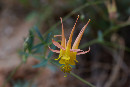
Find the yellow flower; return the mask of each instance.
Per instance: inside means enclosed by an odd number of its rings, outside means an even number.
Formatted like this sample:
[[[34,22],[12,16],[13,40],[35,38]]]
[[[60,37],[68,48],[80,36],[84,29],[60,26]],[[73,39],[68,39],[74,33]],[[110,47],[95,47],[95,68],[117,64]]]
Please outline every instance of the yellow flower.
[[[79,18],[79,14],[78,17],[74,26],[71,32],[68,42],[66,42],[66,38],[65,38],[63,25],[62,20],[62,18],[59,19],[61,19],[62,29],[62,35],[55,35],[54,37],[62,36],[60,37],[62,37],[61,44],[60,44],[52,39],[52,43],[59,48],[60,48],[60,52],[59,50],[54,50],[49,47],[50,50],[54,52],[59,53],[59,57],[56,59],[54,60],[58,60],[60,59],[59,63],[63,65],[59,68],[61,68],[61,72],[62,70],[66,75],[66,73],[70,73],[70,72],[72,69],[71,65],[75,65],[75,62],[79,62],[76,60],[76,55],[84,54],[89,52],[90,50],[90,46],[88,51],[85,51],[78,49],[79,44],[83,34],[87,26],[90,21],[90,18],[86,25],[84,25],[84,26],[81,30],[74,43],[71,49],[71,45],[73,33],[75,29],[76,24]]]

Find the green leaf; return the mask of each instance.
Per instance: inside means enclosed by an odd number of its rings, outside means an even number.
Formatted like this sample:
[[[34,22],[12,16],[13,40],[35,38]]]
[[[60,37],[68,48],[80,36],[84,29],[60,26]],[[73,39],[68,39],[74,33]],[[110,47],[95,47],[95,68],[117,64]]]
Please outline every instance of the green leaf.
[[[40,47],[43,46],[43,43],[40,43],[32,47],[32,49],[35,49]]]
[[[44,51],[44,45],[43,45],[39,47],[32,52],[33,54],[38,53],[43,53]]]
[[[45,43],[44,40],[44,39],[39,30],[37,26],[34,26],[34,30],[35,30],[40,40]]]
[[[31,29],[29,32],[29,37],[26,38],[24,42],[24,46],[23,44],[24,48],[24,52],[26,52],[28,49],[29,53],[30,53],[32,49],[34,40],[34,35]]]
[[[33,53],[41,53],[42,52],[43,54],[44,48],[44,44],[42,43],[40,43],[36,45],[32,48],[33,50],[32,54]]]
[[[48,61],[49,60],[46,59],[42,60],[39,64],[31,66],[34,68],[45,67],[47,65]]]
[[[26,63],[28,56],[29,55],[23,55],[22,60],[25,64]]]
[[[103,41],[103,35],[101,31],[98,31],[98,41],[101,42]]]
[[[36,59],[40,60],[40,62],[43,58],[43,56],[39,56],[31,54],[29,55],[33,57]]]
[[[48,43],[51,37],[52,33],[49,33],[46,38],[45,42]]]
[[[22,56],[22,60],[25,64],[29,55],[28,53],[22,51],[18,53]]]
[[[52,65],[47,65],[48,68],[54,72],[56,72],[56,67]]]
[[[48,55],[48,59],[49,58],[55,53],[51,51],[50,51]],[[52,46],[51,48],[54,49],[57,47],[53,45]]]

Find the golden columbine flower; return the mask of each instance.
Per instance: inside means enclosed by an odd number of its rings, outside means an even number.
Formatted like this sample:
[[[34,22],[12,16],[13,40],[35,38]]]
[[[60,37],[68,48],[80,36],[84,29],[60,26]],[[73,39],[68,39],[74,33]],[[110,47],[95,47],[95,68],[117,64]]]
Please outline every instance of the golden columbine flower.
[[[74,43],[71,49],[71,45],[73,33],[75,29],[76,24],[79,18],[79,14],[78,17],[74,26],[71,32],[68,42],[66,42],[66,38],[65,38],[63,25],[62,20],[62,18],[59,19],[61,19],[62,29],[62,35],[56,35],[53,37],[61,36],[62,38],[61,44],[60,44],[52,39],[52,43],[59,48],[60,48],[60,52],[59,50],[54,50],[49,47],[49,49],[53,52],[59,53],[59,57],[56,59],[54,60],[58,60],[60,59],[59,63],[62,64],[64,64],[59,68],[61,68],[61,72],[62,70],[66,75],[66,73],[70,73],[70,72],[72,69],[73,68],[69,65],[75,65],[75,62],[79,62],[76,60],[76,55],[84,54],[89,52],[90,50],[90,46],[88,51],[85,51],[78,49],[79,44],[83,34],[87,26],[90,21],[90,18],[86,25],[84,25],[84,26],[81,30]]]

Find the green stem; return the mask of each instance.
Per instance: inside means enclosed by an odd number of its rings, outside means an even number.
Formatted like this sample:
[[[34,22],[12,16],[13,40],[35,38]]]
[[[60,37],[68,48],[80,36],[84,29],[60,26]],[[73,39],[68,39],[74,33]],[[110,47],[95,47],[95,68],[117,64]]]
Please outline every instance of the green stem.
[[[77,75],[72,72],[70,72],[70,74],[84,83],[90,86],[91,87],[97,87],[93,85],[87,81]]]
[[[107,46],[112,46],[110,47],[115,46],[113,47],[118,48],[122,46],[123,45],[118,45],[118,44],[106,41],[104,41],[100,44]],[[122,48],[126,51],[130,52],[130,48],[126,47]]]
[[[77,75],[72,72],[70,72],[70,74],[84,83],[90,86],[91,87],[96,87],[90,83]],[[51,63],[57,66],[57,67],[61,66],[55,62],[51,60],[50,59],[50,63]]]
[[[98,39],[95,39],[91,41],[84,44],[78,47],[81,49],[82,49],[91,45],[99,42]]]
[[[108,29],[105,29],[107,30],[103,33],[103,37],[104,37],[110,33],[114,31],[116,31],[121,28],[126,26],[130,25],[130,23],[129,22],[125,22],[127,23],[120,24],[112,27]]]
[[[8,81],[10,81],[10,80],[19,68],[22,64],[24,62],[21,62],[10,74],[8,78],[6,80],[1,87],[5,87]]]
[[[74,14],[78,12],[86,7],[87,7],[94,4],[100,4],[104,2],[105,1],[99,1],[95,2],[85,3],[86,4],[82,5],[79,7],[75,9],[63,18],[63,21],[67,19]],[[51,27],[44,35],[48,34],[48,33],[57,27],[61,22],[60,21],[58,22]]]

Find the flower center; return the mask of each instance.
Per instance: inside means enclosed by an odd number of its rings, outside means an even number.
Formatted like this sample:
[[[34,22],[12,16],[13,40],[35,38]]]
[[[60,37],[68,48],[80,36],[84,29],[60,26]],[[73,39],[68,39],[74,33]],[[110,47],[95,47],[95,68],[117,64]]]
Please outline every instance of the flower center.
[[[66,63],[59,68],[61,68],[61,72],[62,71],[65,73],[71,73],[69,72],[73,69],[72,68],[68,63]]]

